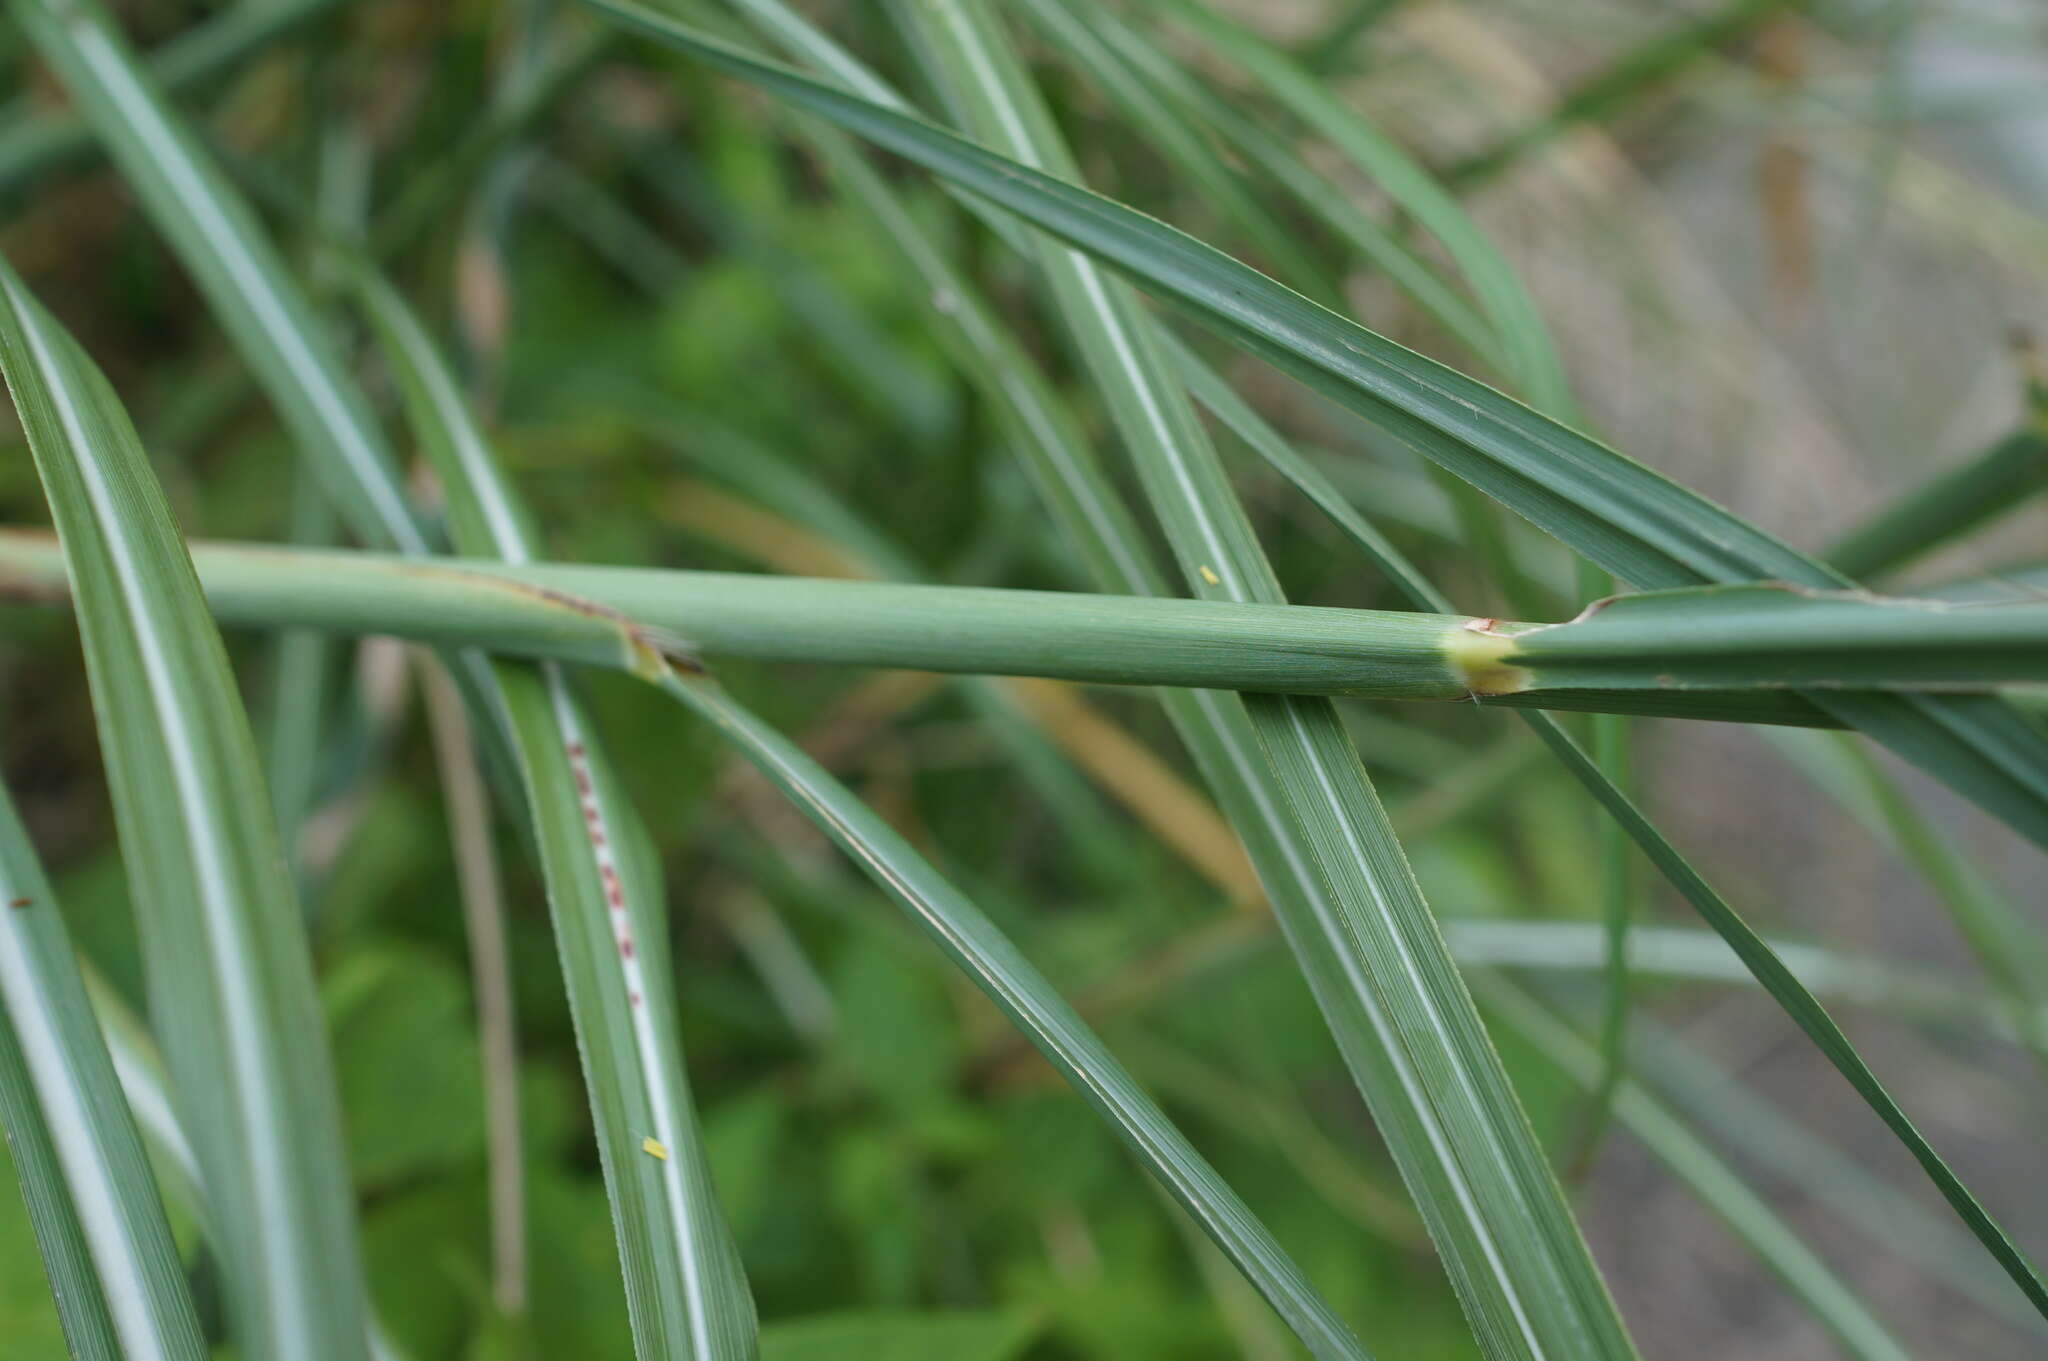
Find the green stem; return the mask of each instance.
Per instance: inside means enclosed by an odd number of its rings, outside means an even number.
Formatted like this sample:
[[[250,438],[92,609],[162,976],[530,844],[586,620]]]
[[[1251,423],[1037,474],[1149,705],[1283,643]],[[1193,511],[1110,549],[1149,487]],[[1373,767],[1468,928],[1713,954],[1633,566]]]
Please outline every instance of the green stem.
[[[1642,665],[1594,672],[1589,687],[1571,667],[1524,671],[1520,642],[1589,626],[1578,623],[1539,629],[1451,615],[1196,600],[452,558],[418,559],[351,551],[202,543],[191,547],[212,610],[224,624],[262,629],[304,627],[349,634],[389,634],[442,645],[643,671],[654,654],[1042,677],[1089,683],[1487,703],[1798,725],[1825,722],[1769,682],[1751,691],[1739,675],[1722,689],[1668,688],[1659,679],[1692,657],[1648,614]],[[57,546],[45,533],[0,530],[0,596],[24,603],[63,603],[69,590]],[[1721,639],[1702,629],[1696,644],[1709,664]]]

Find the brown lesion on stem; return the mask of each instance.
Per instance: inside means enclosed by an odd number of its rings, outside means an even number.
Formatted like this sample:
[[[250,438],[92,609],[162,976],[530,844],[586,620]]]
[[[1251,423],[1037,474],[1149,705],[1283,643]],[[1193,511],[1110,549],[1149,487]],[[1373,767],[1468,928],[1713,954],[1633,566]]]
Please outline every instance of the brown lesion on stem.
[[[480,572],[423,559],[390,563],[389,570],[397,576],[436,575],[459,579],[471,585],[497,590],[608,623],[617,630],[622,646],[625,669],[644,679],[655,679],[673,669],[696,675],[709,674],[690,643],[670,632],[646,626],[618,609],[570,592],[487,572]]]
[[[667,670],[679,670],[695,675],[708,675],[707,668],[689,645],[676,636],[642,625],[621,611],[577,595],[552,588],[494,577],[486,579],[585,616],[606,621],[617,627],[625,647],[627,669],[643,679],[654,679]]]

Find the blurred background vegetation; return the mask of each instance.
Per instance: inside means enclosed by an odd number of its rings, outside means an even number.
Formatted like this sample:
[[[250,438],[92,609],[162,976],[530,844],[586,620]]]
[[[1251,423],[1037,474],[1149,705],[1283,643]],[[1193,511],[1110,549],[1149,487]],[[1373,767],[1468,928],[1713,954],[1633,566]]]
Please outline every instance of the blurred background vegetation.
[[[1060,588],[1079,585],[983,406],[947,363],[888,243],[825,180],[770,101],[531,0],[121,0],[126,31],[184,71],[181,97],[287,241],[315,254],[301,204],[340,201],[375,225],[408,292],[451,335],[556,559]],[[1226,9],[1299,57],[1445,180],[1520,272],[1556,334],[1587,421],[1614,444],[1812,549],[2025,419],[2025,335],[2048,325],[2048,11],[2001,0],[1240,0]],[[718,1183],[777,1357],[1280,1358],[1296,1347],[1081,1103],[805,824],[651,690],[600,675],[591,693],[667,864],[687,1053]],[[822,756],[965,887],[1086,1012],[1383,1357],[1471,1357],[1475,1345],[1295,968],[1148,696],[730,663],[725,681]],[[444,784],[414,663],[398,645],[230,638],[270,759],[314,931],[377,1304],[416,1357],[629,1355],[615,1252],[538,875],[517,828],[501,825],[531,1262],[520,1320],[491,1257],[479,1038]],[[1636,724],[1638,778],[1660,820],[1762,929],[1892,961],[1962,1000],[1932,1017],[1883,987],[1842,1014],[1855,1040],[2027,1246],[2048,1251],[2034,1131],[2048,1114],[2037,1061],[1984,1025],[1978,965],[1828,737],[1649,721]],[[0,27],[0,246],[116,382],[190,537],[317,540],[334,532],[293,469],[284,435],[192,288],[9,23]],[[1934,1203],[1869,1112],[1754,988],[1647,976],[1635,980],[1637,1066],[1924,1355],[2035,1356],[2042,1334],[1938,1273],[1885,1226],[1891,1196]],[[1597,921],[1600,853],[1595,817],[1509,716],[1454,706],[1345,705],[1433,905],[1460,920]],[[1828,1337],[1667,1168],[1619,1128],[1583,1158],[1584,1100],[1543,1055],[1509,1029],[1496,1036],[1646,1355],[1827,1356]],[[140,1005],[140,970],[71,619],[13,609],[0,616],[0,755],[81,945],[115,991]],[[1246,364],[1231,374],[1468,609],[1510,612],[1441,486],[1389,439]],[[1093,185],[1265,264],[1086,70],[1030,49]],[[1236,471],[1289,593],[1301,602],[1400,609],[1402,601],[1307,504],[1247,458]],[[1233,67],[1140,4],[1119,7],[1228,105],[1285,136],[1353,203],[1398,234],[1405,216]],[[1018,265],[919,176],[899,186],[1058,375],[1073,370]],[[1355,316],[1453,365],[1486,371],[1316,219],[1274,201],[1290,242],[1341,270]],[[19,1198],[0,1192],[0,1358],[57,1356],[63,1347]],[[2038,918],[2037,853],[1903,772],[1952,853]],[[1940,582],[2048,559],[2048,514],[2027,508],[1915,567],[1906,582]],[[925,88],[878,5],[804,6],[907,88]],[[1527,979],[1590,1026],[1600,996],[1596,939]],[[0,440],[0,523],[48,520],[13,418]],[[481,115],[532,41],[545,52],[530,119],[500,130]],[[1574,587],[1565,557],[1530,533],[1509,540],[1564,607]],[[1806,1139],[1871,1183],[1817,1187]],[[1694,924],[1642,876],[1638,920]]]

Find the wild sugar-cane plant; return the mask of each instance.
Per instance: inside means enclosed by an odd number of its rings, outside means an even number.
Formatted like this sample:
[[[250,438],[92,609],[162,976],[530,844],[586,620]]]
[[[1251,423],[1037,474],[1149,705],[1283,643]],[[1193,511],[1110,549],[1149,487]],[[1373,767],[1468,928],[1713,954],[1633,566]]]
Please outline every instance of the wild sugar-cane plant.
[[[1871,595],[1842,573],[1893,570],[2035,485],[2030,423],[1837,542],[1830,566],[1592,438],[1539,301],[1459,196],[1553,139],[1504,131],[1477,176],[1445,179],[1365,111],[1344,55],[1380,30],[1353,18],[1297,51],[1224,5],[901,0],[829,29],[779,0],[511,5],[483,20],[362,0],[223,14],[145,59],[98,0],[12,0],[15,68],[44,62],[70,106],[0,113],[0,182],[24,224],[0,286],[0,360],[56,536],[23,503],[0,533],[0,624],[24,641],[0,681],[61,675],[67,611],[83,640],[95,724],[47,740],[69,770],[100,740],[141,947],[91,871],[105,839],[75,830],[10,704],[6,752],[54,877],[0,800],[0,1105],[55,1317],[23,1316],[83,1357],[633,1354],[644,1357],[1314,1355],[1626,1356],[1672,1348],[1606,1216],[1576,1214],[1545,1145],[1602,1113],[1708,1207],[1846,1355],[1892,1359],[1949,1345],[1889,1299],[1865,1298],[1871,1266],[1814,1248],[1714,1145],[1804,1185],[1851,1225],[1887,1223],[1898,1195],[1784,1123],[1702,1118],[1746,1098],[1693,1061],[1630,1059],[1628,1010],[1650,978],[1759,982],[1940,1192],[1888,1243],[2029,1347],[2048,1327],[2024,1197],[1974,1193],[1937,1151],[1951,1120],[1897,1062],[1881,1078],[1819,999],[2039,1047],[2038,924],[1958,855],[1876,764],[1832,765],[1804,742],[1875,740],[2038,842],[2048,774],[2035,694],[2048,682],[2048,609],[2022,592]],[[1759,935],[1611,776],[1573,737],[1591,715],[1757,724],[1902,848],[1978,951],[1997,987]],[[458,973],[463,935],[417,821],[407,722],[366,643],[348,708],[278,701],[271,764],[297,788],[283,845],[219,628],[421,642],[444,659],[510,838],[504,916],[525,1032],[490,1051],[529,1138],[483,1140]],[[1624,890],[1614,837],[1574,845],[1551,810],[1580,789],[1713,932],[1552,921],[1439,921]],[[105,324],[129,276],[80,287],[73,253],[164,250],[196,288],[231,355],[203,360]],[[51,249],[30,231],[78,210],[48,186],[105,154],[153,235]],[[1459,477],[1447,516],[1414,509],[1424,482],[1380,454],[1361,470],[1294,447],[1286,423],[1372,450],[1359,416]],[[279,542],[287,456],[300,459],[360,547]],[[1350,315],[1358,269],[1385,275],[1435,351],[1426,359]],[[1608,978],[1600,1052],[1577,1034],[1570,992],[1533,995],[1489,969]],[[1149,295],[1330,400],[1309,408],[1173,328]],[[1327,538],[1223,461],[1242,449],[1332,522]],[[1682,71],[1733,29],[1701,24],[1665,36],[1658,70]],[[1468,735],[1502,706],[1537,730],[1479,759]],[[892,581],[729,571],[743,562],[865,566]],[[1524,618],[1459,613],[1434,578],[1445,571]],[[985,678],[1104,687],[1095,713]],[[996,724],[1029,778],[1007,781],[976,744]],[[366,222],[331,216],[351,177],[375,188]],[[1578,573],[1505,507],[1620,579]],[[1101,197],[1136,141],[1165,156]],[[474,818],[453,823],[465,865],[491,851]],[[1640,83],[1615,79],[1590,113],[1619,113]],[[139,1037],[122,995],[142,985],[154,1036]],[[1330,592],[1331,563],[1388,589]],[[1188,236],[1115,200],[1163,202]],[[30,284],[107,360],[111,383]],[[964,677],[957,700],[903,673]]]

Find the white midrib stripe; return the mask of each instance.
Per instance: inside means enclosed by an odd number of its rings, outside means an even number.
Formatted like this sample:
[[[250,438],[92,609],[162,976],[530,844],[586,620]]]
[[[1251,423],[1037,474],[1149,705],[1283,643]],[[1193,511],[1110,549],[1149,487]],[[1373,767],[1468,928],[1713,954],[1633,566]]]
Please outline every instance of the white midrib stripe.
[[[596,810],[604,847],[590,846],[597,873],[599,908],[626,993],[637,1065],[648,1094],[656,1140],[669,1156],[658,1160],[657,1171],[682,1256],[688,1326],[699,1358],[712,1356],[702,1278],[704,1264],[683,1190],[685,1147],[677,1137],[674,1118],[679,1103],[669,1084],[661,1039],[652,1022],[649,990],[639,951],[628,957],[618,950],[607,895],[607,865],[620,885],[630,931],[638,901],[630,896],[615,855],[615,821],[588,757],[593,743],[559,666],[547,662],[540,667],[559,736],[572,764],[572,776],[580,773],[590,780],[589,804]],[[491,455],[438,354],[407,307],[373,287],[371,305],[383,315],[437,412],[498,557],[510,563],[531,562],[535,556]],[[628,1139],[627,1157],[642,1156]]]
[[[172,670],[140,584],[142,569],[119,531],[119,505],[97,460],[62,365],[46,341],[32,301],[15,294],[14,308],[75,454],[74,461],[107,552],[114,561],[116,583],[145,676],[171,770],[173,789],[188,835],[217,990],[224,1013],[227,1056],[233,1070],[238,1122],[245,1135],[261,1243],[252,1267],[267,1279],[265,1295],[275,1303],[276,1344],[318,1335],[298,1284],[318,1274],[303,1260],[294,1226],[296,1201],[275,1150],[289,1145],[288,1133],[273,1117],[281,1103],[262,1099],[273,1088],[260,1041],[271,1029],[230,944],[238,935],[233,887],[207,812],[210,804],[198,754],[175,706]]]
[[[1438,1162],[1511,1310],[1532,1356],[1548,1354],[1530,1319],[1488,1219],[1479,1209],[1456,1152],[1442,1128],[1433,1104],[1414,1072],[1400,1034],[1383,1013],[1370,979],[1359,970],[1351,950],[1340,948],[1333,951],[1380,1039]],[[1395,929],[1387,933],[1413,994],[1428,1013],[1429,1029],[1440,1037],[1448,1033],[1407,944]],[[1344,807],[1319,758],[1311,760],[1318,791],[1331,809]],[[1314,738],[1303,725],[1295,704],[1285,706],[1289,730],[1300,742],[1305,753],[1314,758]],[[1484,1109],[1463,1061],[1451,1062],[1461,1094],[1475,1109]],[[1350,817],[1335,817],[1351,855],[1363,864],[1367,849],[1358,842]],[[1341,922],[1323,921],[1324,930],[1336,941],[1346,942],[1349,934]],[[1381,904],[1382,913],[1393,915]]]
[[[50,1020],[58,1009],[38,970],[30,963],[35,948],[27,925],[28,911],[54,911],[54,906],[40,902],[28,910],[0,908],[0,1002],[12,1024],[90,1251],[124,1356],[164,1358],[147,1278],[137,1244],[113,1191],[112,1160],[67,1057],[69,1048]],[[0,864],[0,903],[28,896]]]
[[[1490,1225],[1478,1210],[1474,1194],[1408,1059],[1401,1038],[1383,1015],[1369,981],[1358,973],[1350,950],[1334,950],[1385,1050],[1440,1166],[1533,1355],[1544,1354]],[[1063,254],[1101,322],[1129,387],[1138,398],[1149,433],[1162,449],[1171,448],[1173,433],[1094,259],[1069,246]],[[1001,92],[1004,88],[978,43],[970,39],[964,46],[1017,157],[1043,169],[1021,118]],[[1185,505],[1199,513],[1205,538],[1219,542],[1181,459],[1165,460]],[[1431,1000],[1416,965],[1397,932],[1390,932],[1403,970],[1418,998],[1428,1007]],[[1454,1064],[1463,1097],[1476,1102],[1464,1064]],[[1290,706],[1289,725],[1310,751],[1310,740]],[[1318,762],[1316,777],[1333,808],[1335,796]],[[1219,549],[1216,570],[1233,573],[1233,565]],[[1340,942],[1346,935],[1338,922],[1323,925]],[[1346,837],[1358,851],[1348,817],[1340,819]],[[1442,1019],[1431,1011],[1431,1028],[1443,1034]]]
[[[508,563],[529,563],[535,560],[534,546],[529,543],[504,486],[500,482],[493,457],[475,427],[464,400],[413,314],[400,301],[380,297],[374,304],[386,315],[439,413],[439,423],[449,435],[468,488],[475,498],[498,556]]]
[[[1074,247],[1048,242],[1054,258],[1062,261],[1085,295],[1087,306],[1095,315],[1128,391],[1137,399],[1150,440],[1162,449],[1170,449],[1178,436],[1174,424],[1162,406],[1148,367],[1141,359],[1127,324],[1128,314],[1118,306],[1096,261]],[[949,8],[959,40],[958,49],[970,64],[1012,157],[1047,174],[1053,173],[1031,133],[1022,111],[1011,99],[990,54],[961,10]],[[1210,520],[1204,500],[1190,481],[1182,459],[1165,460],[1184,504],[1199,516],[1204,538],[1209,541],[1213,569],[1234,576],[1234,566],[1222,549],[1223,537]]]
[[[82,18],[68,25],[74,49],[95,74],[103,92],[119,109],[130,130],[144,145],[151,161],[142,174],[157,173],[168,183],[259,322],[267,339],[291,370],[298,390],[310,401],[333,442],[356,471],[356,479],[386,530],[401,552],[426,553],[428,546],[390,481],[379,454],[366,441],[359,421],[327,377],[325,368],[267,280],[241,246],[241,235],[219,207],[213,188],[201,179],[185,149],[161,116],[153,97],[135,81],[131,65],[96,26]]]
[[[647,1087],[654,1137],[668,1156],[657,1160],[657,1170],[683,1258],[683,1278],[689,1327],[697,1356],[708,1361],[713,1356],[702,1279],[704,1264],[683,1190],[683,1162],[692,1152],[677,1139],[673,1118],[677,1097],[670,1088],[639,950],[627,957],[615,948],[611,952],[620,965],[642,1081]],[[606,848],[593,848],[593,857],[599,868],[599,896],[608,940],[615,940],[601,867],[610,863],[626,901],[629,927],[637,915],[637,900],[629,895],[610,848],[617,845],[613,820],[606,804],[607,793],[586,761],[583,770],[590,777],[590,802],[597,810]],[[578,710],[558,665],[550,662],[541,667],[561,739],[569,746],[590,750]],[[628,1131],[626,1157],[646,1156],[631,1141]]]

